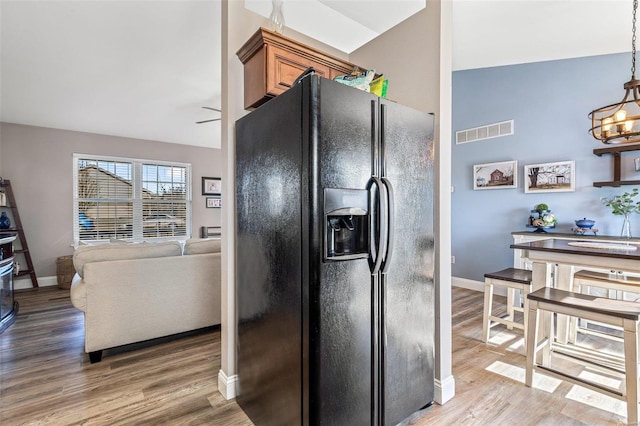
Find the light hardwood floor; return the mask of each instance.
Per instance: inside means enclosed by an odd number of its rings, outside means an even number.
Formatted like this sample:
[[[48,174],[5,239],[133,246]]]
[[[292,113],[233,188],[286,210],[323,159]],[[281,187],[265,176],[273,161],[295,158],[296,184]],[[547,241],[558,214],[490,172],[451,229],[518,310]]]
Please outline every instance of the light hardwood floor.
[[[43,288],[37,290],[17,292],[20,310],[15,324],[0,335],[0,425],[148,425],[252,425],[250,421],[234,401],[225,401],[217,391],[217,374],[220,367],[220,331],[214,330],[120,350],[106,351],[102,363],[90,364],[83,350],[83,315],[71,306],[67,290]],[[456,382],[456,396],[443,406],[436,405],[415,414],[406,421],[405,425],[487,425],[582,424],[599,425],[624,423],[626,411],[623,403],[608,401],[596,394],[586,394],[567,383],[541,379],[531,390],[524,385],[524,361],[521,332],[497,326],[488,345],[481,342],[482,293],[453,288],[453,371]]]

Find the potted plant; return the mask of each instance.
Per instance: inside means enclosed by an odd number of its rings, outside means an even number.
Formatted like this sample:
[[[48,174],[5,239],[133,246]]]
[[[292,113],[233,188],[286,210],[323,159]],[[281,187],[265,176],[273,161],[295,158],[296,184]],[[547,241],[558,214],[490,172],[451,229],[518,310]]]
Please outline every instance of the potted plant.
[[[623,215],[624,217],[623,226],[621,232],[621,236],[627,238],[631,238],[630,224],[629,219],[630,214],[640,212],[640,202],[636,202],[635,199],[639,194],[638,187],[629,192],[625,192],[621,195],[617,195],[610,198],[601,197],[601,202],[606,206],[611,207],[613,215]]]
[[[548,205],[544,203],[540,203],[535,206],[534,210],[538,212],[539,215],[543,215],[541,214],[549,210],[549,209]]]

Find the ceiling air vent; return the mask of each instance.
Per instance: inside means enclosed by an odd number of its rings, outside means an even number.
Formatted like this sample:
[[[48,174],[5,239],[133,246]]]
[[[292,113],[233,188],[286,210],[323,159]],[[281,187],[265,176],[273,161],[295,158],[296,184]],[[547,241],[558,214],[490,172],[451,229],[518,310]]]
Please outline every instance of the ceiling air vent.
[[[514,120],[510,120],[501,122],[464,130],[458,131],[456,133],[456,144],[460,144],[482,140],[514,134]]]

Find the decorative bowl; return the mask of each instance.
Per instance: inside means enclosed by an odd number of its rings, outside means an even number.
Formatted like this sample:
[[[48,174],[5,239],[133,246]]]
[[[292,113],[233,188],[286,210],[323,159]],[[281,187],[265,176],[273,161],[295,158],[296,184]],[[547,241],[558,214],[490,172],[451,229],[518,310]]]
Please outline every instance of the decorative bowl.
[[[591,228],[595,225],[595,221],[584,218],[580,220],[575,220],[575,222],[576,226],[580,228],[587,229]]]

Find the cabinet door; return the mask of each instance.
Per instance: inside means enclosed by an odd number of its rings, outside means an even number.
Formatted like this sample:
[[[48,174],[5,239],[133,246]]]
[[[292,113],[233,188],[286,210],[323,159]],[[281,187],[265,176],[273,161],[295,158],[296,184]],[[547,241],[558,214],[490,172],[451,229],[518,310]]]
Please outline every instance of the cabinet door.
[[[273,46],[267,46],[267,95],[272,96],[278,96],[290,88],[295,79],[309,67],[314,67],[318,76],[322,77],[329,78],[330,72],[328,67],[303,56],[297,55],[289,51]]]

